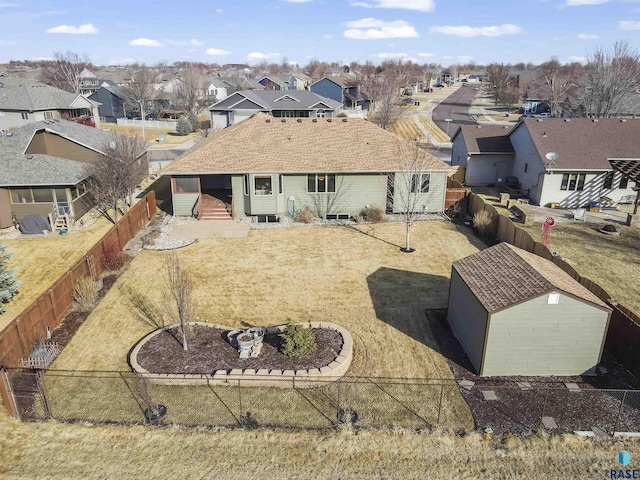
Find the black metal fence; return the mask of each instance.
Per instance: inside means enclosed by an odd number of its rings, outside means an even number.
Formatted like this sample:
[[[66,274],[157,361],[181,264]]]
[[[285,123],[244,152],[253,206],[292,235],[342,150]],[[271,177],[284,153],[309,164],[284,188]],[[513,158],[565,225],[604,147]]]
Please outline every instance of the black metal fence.
[[[296,383],[290,378],[283,378],[279,386],[266,387],[253,380],[234,380],[222,385],[205,382],[201,385],[168,385],[156,383],[159,378],[141,378],[130,372],[87,372],[44,370],[15,370],[8,373],[16,408],[22,420],[45,420],[51,418],[61,421],[129,424],[146,423],[239,427],[257,426],[320,429],[345,424],[366,428],[402,427],[412,429],[440,428],[469,431],[475,429],[497,433],[528,433],[543,429],[553,433],[584,431],[611,435],[615,432],[640,432],[640,390],[604,390],[558,383],[518,384],[477,383],[460,385],[452,380],[404,379],[345,377],[337,381],[307,380]]]

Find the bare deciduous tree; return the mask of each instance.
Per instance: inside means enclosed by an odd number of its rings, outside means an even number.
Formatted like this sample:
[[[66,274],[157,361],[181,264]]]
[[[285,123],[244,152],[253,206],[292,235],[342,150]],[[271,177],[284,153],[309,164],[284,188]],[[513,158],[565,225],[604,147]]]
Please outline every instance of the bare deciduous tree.
[[[583,79],[574,102],[574,109],[578,115],[600,118],[613,117],[624,113],[625,97],[634,92],[640,85],[640,53],[634,49],[626,42],[616,42],[610,51],[598,49],[592,54],[588,58]]]
[[[190,277],[181,264],[178,255],[174,252],[168,256],[165,262],[166,274],[164,299],[167,312],[174,318],[175,322],[180,324],[181,341],[184,351],[188,350],[187,337],[187,331],[189,322],[193,321],[195,309],[194,301],[192,295],[193,283]]]
[[[126,214],[134,189],[146,173],[148,168],[143,156],[147,149],[148,145],[138,138],[121,135],[112,135],[102,148],[102,153],[95,162],[87,165],[86,173],[89,178],[89,189],[100,212],[113,223],[117,225],[120,208]],[[110,215],[109,211],[113,211],[113,217]]]
[[[55,60],[52,66],[44,71],[40,78],[42,82],[63,90],[75,93],[80,93],[81,87],[81,80],[80,75],[85,68],[90,65],[90,61],[86,55],[82,55],[75,52],[68,51],[66,52],[55,52],[54,55]]]
[[[531,97],[546,99],[549,104],[551,112],[553,116],[561,116],[563,111],[569,106],[569,99],[574,95],[584,69],[579,63],[573,63],[565,65],[560,64],[555,57],[539,66],[543,74],[532,81],[528,88],[528,95]]]
[[[206,104],[208,99],[206,93],[206,79],[201,69],[191,63],[187,63],[182,69],[179,74],[180,82],[176,90],[176,97],[179,107],[190,113],[197,114],[204,104]]]
[[[502,63],[498,64],[494,63],[487,66],[486,70],[489,84],[491,89],[492,89],[491,94],[494,99],[496,106],[502,94],[508,90],[510,77],[509,66]]]
[[[144,141],[145,139],[145,130],[144,126],[145,112],[148,103],[156,99],[160,93],[156,88],[156,84],[158,80],[158,75],[155,70],[143,64],[133,64],[128,68],[129,78],[127,93],[128,96],[127,101],[130,103],[136,104],[140,107],[142,123],[142,135]]]
[[[425,196],[433,186],[430,185],[431,179],[428,166],[430,155],[424,151],[414,142],[399,143],[398,150],[398,170],[388,175],[388,208],[392,207],[393,211],[400,215],[405,225],[405,246],[401,251],[406,252],[412,252],[410,231],[413,224],[424,217],[427,198]]]

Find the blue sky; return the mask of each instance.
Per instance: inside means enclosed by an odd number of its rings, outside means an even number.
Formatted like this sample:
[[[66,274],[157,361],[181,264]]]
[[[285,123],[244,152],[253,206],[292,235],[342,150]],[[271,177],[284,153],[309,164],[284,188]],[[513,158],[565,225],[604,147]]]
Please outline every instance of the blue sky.
[[[583,59],[597,47],[609,48],[616,40],[627,40],[636,48],[640,47],[640,0],[260,0],[114,0],[80,3],[67,0],[0,0],[0,60],[51,58],[54,52],[70,50],[88,55],[93,62],[99,65],[182,60],[253,64],[263,60],[280,62],[284,58],[304,65],[312,58],[343,63],[371,60],[376,64],[386,58],[402,58],[447,65],[472,61],[477,63],[504,62],[542,62],[555,55],[563,62]]]

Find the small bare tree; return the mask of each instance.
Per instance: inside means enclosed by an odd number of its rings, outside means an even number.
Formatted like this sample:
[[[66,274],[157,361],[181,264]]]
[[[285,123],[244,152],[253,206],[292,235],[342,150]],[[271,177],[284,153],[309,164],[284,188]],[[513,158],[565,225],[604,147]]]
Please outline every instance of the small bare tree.
[[[208,100],[206,93],[206,80],[202,70],[192,63],[187,63],[179,73],[180,82],[176,90],[176,97],[178,106],[188,112],[197,114],[202,107]]]
[[[562,112],[566,106],[568,100],[578,85],[580,77],[583,73],[584,69],[580,63],[574,63],[566,65],[561,65],[557,59],[553,58],[540,66],[544,74],[538,79],[534,80],[532,87],[536,88],[537,83],[542,85],[537,89],[541,91],[540,98],[547,98],[552,116],[561,116]]]
[[[95,162],[87,165],[85,172],[89,178],[89,189],[100,212],[113,223],[117,224],[121,204],[123,213],[127,212],[131,197],[135,188],[146,173],[148,168],[144,156],[148,145],[139,138],[113,134],[102,147],[102,153]],[[113,211],[113,218],[108,212]]]
[[[399,213],[405,225],[405,246],[402,251],[407,253],[415,251],[411,246],[411,238],[410,234],[412,225],[417,221],[425,217],[425,194],[429,192],[431,176],[428,172],[429,154],[421,149],[415,142],[398,143],[398,170],[388,174],[388,204],[393,207],[393,211]]]
[[[491,90],[491,94],[494,99],[494,102],[497,106],[502,94],[508,90],[510,78],[509,66],[502,63],[498,64],[494,63],[487,66],[486,70]]]
[[[193,321],[195,308],[194,301],[192,295],[193,283],[190,277],[181,264],[178,255],[174,252],[168,256],[165,262],[166,273],[164,297],[166,311],[172,316],[176,323],[180,324],[181,341],[184,351],[188,350],[187,337],[187,330],[189,322]]]
[[[81,80],[80,75],[85,68],[90,65],[90,61],[86,55],[82,55],[75,52],[67,51],[69,52],[54,52],[55,61],[53,65],[50,69],[46,69],[41,76],[40,80],[43,82],[63,90],[75,93],[80,93],[81,87]]]
[[[141,114],[142,126],[142,139],[145,140],[145,110],[147,107],[147,103],[151,102],[157,98],[160,92],[156,88],[156,84],[158,80],[158,73],[153,69],[143,64],[135,64],[130,66],[128,70],[129,78],[128,87],[126,91],[128,96],[127,102],[139,105]]]

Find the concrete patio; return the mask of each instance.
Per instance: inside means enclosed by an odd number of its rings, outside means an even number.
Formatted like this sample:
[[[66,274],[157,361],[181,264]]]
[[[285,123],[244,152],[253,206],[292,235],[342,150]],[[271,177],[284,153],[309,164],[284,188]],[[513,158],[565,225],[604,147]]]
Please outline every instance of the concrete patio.
[[[601,208],[599,212],[592,212],[587,209],[585,223],[605,224],[609,223],[614,224],[626,225],[627,218],[627,214],[633,212],[634,204],[623,204],[615,208]],[[531,216],[534,222],[543,223],[547,217],[553,217],[556,222],[570,222],[577,221],[581,222],[583,220],[573,220],[573,213],[576,209],[550,208],[542,207],[526,204],[518,204],[518,207],[522,209],[528,217]]]

